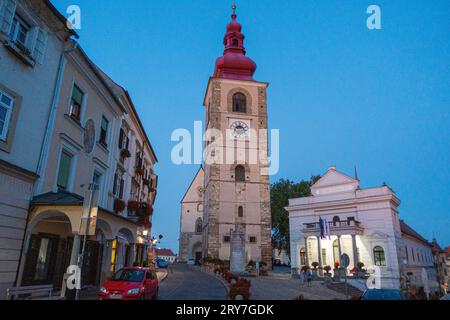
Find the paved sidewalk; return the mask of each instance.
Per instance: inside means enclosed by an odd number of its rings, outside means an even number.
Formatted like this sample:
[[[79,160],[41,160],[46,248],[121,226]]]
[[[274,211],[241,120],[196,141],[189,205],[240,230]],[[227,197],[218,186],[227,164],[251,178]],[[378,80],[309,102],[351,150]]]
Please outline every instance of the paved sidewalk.
[[[268,277],[259,277],[255,278],[248,278],[252,283],[252,300],[291,300],[300,295],[303,295],[306,299],[313,300],[345,300],[345,295],[342,294],[329,289],[321,282],[312,282],[311,288],[305,284],[301,284],[299,279],[280,279]]]

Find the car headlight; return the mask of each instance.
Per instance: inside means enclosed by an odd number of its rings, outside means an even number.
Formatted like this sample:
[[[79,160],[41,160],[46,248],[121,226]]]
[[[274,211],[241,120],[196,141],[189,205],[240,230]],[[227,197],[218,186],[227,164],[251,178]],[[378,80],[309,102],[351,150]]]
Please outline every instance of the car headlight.
[[[108,291],[105,287],[101,287],[100,292],[107,294],[108,292]]]
[[[128,294],[139,294],[140,290],[139,288],[134,288],[136,289],[130,289],[128,292]]]

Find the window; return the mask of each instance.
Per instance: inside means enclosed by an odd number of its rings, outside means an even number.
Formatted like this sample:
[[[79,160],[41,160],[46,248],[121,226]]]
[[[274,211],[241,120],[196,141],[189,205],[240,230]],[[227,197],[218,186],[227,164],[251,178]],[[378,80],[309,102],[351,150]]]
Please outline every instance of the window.
[[[327,253],[325,248],[322,248],[322,262],[323,264],[327,264]]]
[[[126,132],[122,127],[120,130],[119,142],[119,146],[118,144],[119,149],[127,149],[128,151],[129,144],[129,140],[128,136]]]
[[[63,150],[61,154],[57,183],[57,187],[61,190],[67,191],[68,189],[69,180],[71,168],[72,161],[73,157],[72,154],[65,150]]]
[[[245,170],[244,166],[240,165],[237,165],[235,169],[235,181],[238,182],[245,182]]]
[[[223,240],[224,243],[228,243],[232,240],[229,239],[231,239],[230,236],[225,236],[224,235]]]
[[[339,240],[335,240],[333,243],[333,248],[334,262],[340,262],[339,245]]]
[[[107,147],[107,140],[109,121],[104,117],[102,117],[102,119],[100,131],[100,139],[99,141],[102,146]]]
[[[199,212],[203,212],[203,204],[201,203],[200,202],[197,206],[197,211]]]
[[[305,248],[301,248],[300,253],[300,264],[302,265],[306,265],[306,255]]]
[[[30,28],[28,24],[26,24],[24,20],[17,15],[13,18],[9,36],[11,41],[15,43],[16,45],[25,49],[26,48],[27,40],[27,35],[30,30]]]
[[[376,266],[386,266],[385,253],[383,248],[379,246],[376,246],[373,251],[374,253],[374,261]]]
[[[242,206],[239,206],[238,209],[238,217],[241,218],[244,216],[244,210]]]
[[[123,174],[121,172],[117,171],[114,177],[113,192],[113,193],[116,198],[123,199],[124,185],[125,182],[123,178]]]
[[[203,227],[203,223],[201,218],[198,218],[196,222],[196,228],[195,226],[196,233],[202,233]]]
[[[246,100],[247,100],[245,95],[241,93],[236,93],[235,95],[234,93],[232,100],[233,112],[246,113],[247,111],[246,104],[247,104]]]
[[[249,238],[249,242],[252,243],[256,243],[257,242],[257,238],[254,236],[250,236]]]
[[[234,47],[238,47],[239,46],[239,42],[238,39],[234,39],[232,40],[232,44]]]
[[[0,92],[0,140],[6,141],[7,140],[8,132],[9,127],[13,108],[14,101],[12,97],[10,97],[1,91]]]
[[[335,216],[334,218],[333,216],[333,224],[334,226],[338,226],[340,224],[340,220],[339,216]]]
[[[81,108],[82,108],[84,94],[80,88],[76,85],[74,85],[72,92],[70,107],[70,116],[77,120],[78,121],[80,121],[81,112]]]
[[[405,249],[406,255],[406,260],[408,264],[409,262],[409,257],[408,248],[406,245]]]

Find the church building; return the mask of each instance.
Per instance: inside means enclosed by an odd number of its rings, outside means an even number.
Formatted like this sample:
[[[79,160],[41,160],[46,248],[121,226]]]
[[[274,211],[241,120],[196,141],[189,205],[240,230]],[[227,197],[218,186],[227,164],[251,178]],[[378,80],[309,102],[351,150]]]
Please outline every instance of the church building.
[[[237,22],[236,7],[233,6],[232,21],[228,24],[223,42],[225,48],[223,55],[217,59],[213,76],[209,79],[204,100],[206,115],[206,135],[205,150],[206,157],[204,168],[203,186],[202,257],[230,260],[231,232],[238,230],[244,239],[241,249],[246,261],[263,261],[270,266],[272,260],[270,198],[269,176],[267,174],[267,109],[266,90],[269,83],[256,81],[253,77],[257,66],[246,54],[241,24]],[[198,252],[192,252],[192,242],[186,240],[183,231],[187,229],[185,222],[193,225],[191,219],[186,219],[186,212],[182,211],[180,247],[180,258],[195,254],[195,258],[199,257]],[[256,161],[252,155],[260,157]],[[189,232],[193,232],[192,227]]]

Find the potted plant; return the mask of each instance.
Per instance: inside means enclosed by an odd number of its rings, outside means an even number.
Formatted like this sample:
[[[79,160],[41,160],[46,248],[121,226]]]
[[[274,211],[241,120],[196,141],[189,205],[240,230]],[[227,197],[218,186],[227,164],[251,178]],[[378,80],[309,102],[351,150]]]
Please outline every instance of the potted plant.
[[[142,167],[136,167],[135,169],[135,173],[136,175],[140,175],[142,176],[144,172]]]
[[[366,270],[364,270],[364,267],[366,265],[362,262],[358,262],[357,265],[357,277],[360,278],[364,278],[366,275]]]
[[[128,206],[127,204],[128,210],[133,211],[135,211],[139,209],[140,205],[141,204],[137,201],[130,200],[129,202],[128,200]]]
[[[339,261],[335,261],[334,265],[334,269],[333,271],[334,275],[334,279],[335,281],[339,281],[340,279],[341,274],[340,267],[340,263]]]
[[[326,271],[326,275],[329,276],[331,275],[330,272],[332,268],[330,267],[332,266],[325,266],[324,269]]]
[[[114,210],[116,213],[123,212],[125,210],[126,206],[126,204],[122,199],[116,198],[114,202]]]
[[[122,149],[120,152],[120,157],[123,159],[130,158],[131,156],[131,154],[129,150],[127,149]]]

